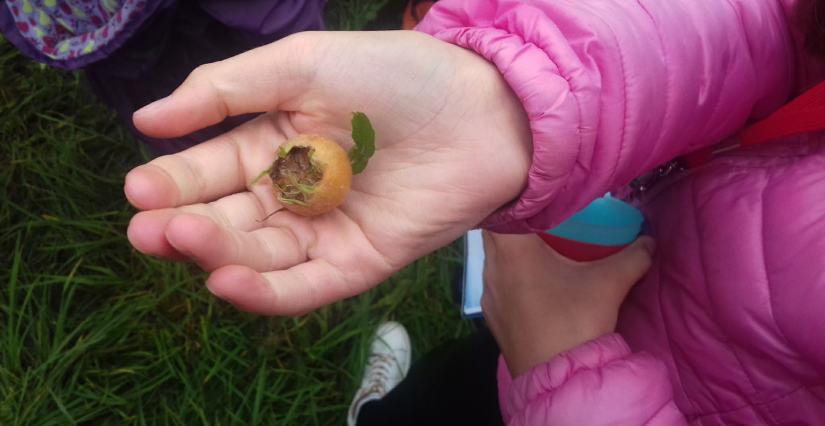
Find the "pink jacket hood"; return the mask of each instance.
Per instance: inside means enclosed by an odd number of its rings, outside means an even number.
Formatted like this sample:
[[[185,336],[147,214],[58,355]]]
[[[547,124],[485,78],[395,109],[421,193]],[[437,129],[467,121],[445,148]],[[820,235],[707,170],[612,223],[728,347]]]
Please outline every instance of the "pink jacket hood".
[[[502,412],[509,425],[694,424],[820,424],[825,417],[825,310],[820,307],[825,293],[825,147],[820,136],[803,136],[727,157],[664,181],[640,203],[659,247],[652,271],[632,292],[622,311],[617,335],[606,336],[538,366],[511,383],[507,374],[500,374]],[[638,176],[675,157],[734,136],[746,123],[764,118],[823,75],[822,68],[800,53],[800,37],[791,27],[792,0],[544,0],[442,0],[429,13],[418,29],[445,41],[473,50],[495,63],[522,102],[532,125],[534,154],[528,186],[519,199],[488,218],[481,226],[497,232],[541,231],[555,226],[606,192],[624,186]]]

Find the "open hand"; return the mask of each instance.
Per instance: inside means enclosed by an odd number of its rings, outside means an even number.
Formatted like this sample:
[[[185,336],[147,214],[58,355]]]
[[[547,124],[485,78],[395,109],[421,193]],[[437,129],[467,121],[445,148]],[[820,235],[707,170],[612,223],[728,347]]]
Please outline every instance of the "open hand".
[[[473,53],[416,32],[358,33],[301,33],[221,62],[200,67],[170,96],[135,113],[134,123],[142,132],[155,137],[176,137],[218,122],[227,116],[260,111],[266,114],[222,136],[177,154],[161,157],[128,173],[124,192],[132,204],[143,211],[134,216],[127,232],[137,250],[165,260],[193,261],[211,273],[207,285],[213,293],[245,311],[273,315],[296,315],[365,291],[419,257],[459,237],[499,207],[517,197],[526,184],[532,149],[529,125],[520,103],[492,64]],[[296,133],[322,133],[348,148],[352,145],[349,122],[352,110],[366,112],[377,132],[377,151],[364,172],[355,177],[348,198],[336,211],[306,219],[284,211],[258,223],[280,206],[269,184],[246,185],[271,164],[278,146]]]

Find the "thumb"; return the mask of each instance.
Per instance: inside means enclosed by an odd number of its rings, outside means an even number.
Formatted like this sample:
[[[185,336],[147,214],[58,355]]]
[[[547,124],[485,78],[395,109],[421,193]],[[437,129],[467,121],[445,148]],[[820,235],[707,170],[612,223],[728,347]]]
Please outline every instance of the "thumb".
[[[178,137],[220,122],[226,117],[273,110],[309,89],[311,81],[310,73],[315,56],[310,54],[317,39],[313,33],[299,33],[270,44],[222,61],[201,66],[194,70],[179,88],[169,96],[146,106],[133,114],[133,121],[138,130],[149,136],[160,138]]]
[[[611,256],[592,263],[592,266],[598,275],[606,277],[612,282],[627,291],[646,274],[652,263],[652,256],[656,249],[656,243],[651,237],[645,236],[641,236],[633,243],[621,251]]]

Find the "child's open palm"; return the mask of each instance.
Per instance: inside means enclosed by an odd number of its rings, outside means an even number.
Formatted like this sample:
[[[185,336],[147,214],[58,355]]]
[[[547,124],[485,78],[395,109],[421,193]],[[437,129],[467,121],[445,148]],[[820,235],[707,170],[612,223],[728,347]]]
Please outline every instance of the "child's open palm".
[[[143,132],[154,137],[175,137],[218,122],[226,116],[260,111],[267,113],[235,130],[179,154],[162,157],[129,172],[124,189],[131,203],[143,211],[134,216],[128,232],[131,243],[140,251],[167,260],[193,261],[212,273],[207,283],[212,292],[246,311],[275,315],[296,315],[367,290],[417,258],[457,238],[503,204],[518,196],[526,183],[531,154],[530,129],[521,105],[493,65],[475,54],[416,32],[382,33],[303,33],[195,71],[173,95],[135,114],[134,123]],[[364,111],[375,126],[377,150],[365,171],[354,178],[350,195],[336,211],[308,219],[284,212],[258,222],[280,206],[269,184],[246,185],[271,164],[278,146],[295,133],[319,132],[345,145],[349,142],[351,111]]]

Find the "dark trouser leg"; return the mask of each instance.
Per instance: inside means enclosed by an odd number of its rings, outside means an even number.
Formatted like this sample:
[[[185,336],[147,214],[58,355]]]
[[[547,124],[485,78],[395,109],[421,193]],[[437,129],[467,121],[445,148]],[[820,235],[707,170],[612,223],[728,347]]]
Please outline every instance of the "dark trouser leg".
[[[357,426],[391,426],[420,425],[435,426],[444,425],[503,426],[497,394],[496,368],[500,351],[489,330],[485,328],[467,338],[450,342],[435,349],[414,364],[406,378],[394,389],[381,400],[367,403],[360,409]]]

